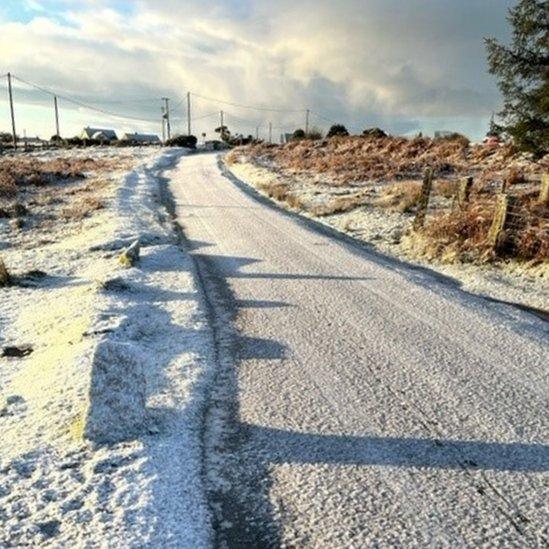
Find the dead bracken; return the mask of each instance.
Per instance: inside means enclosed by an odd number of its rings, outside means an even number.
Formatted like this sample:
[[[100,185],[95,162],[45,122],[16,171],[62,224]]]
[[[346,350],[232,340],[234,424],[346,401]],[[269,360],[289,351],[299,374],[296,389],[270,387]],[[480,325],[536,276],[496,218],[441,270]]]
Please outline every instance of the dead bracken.
[[[420,137],[412,139],[379,135],[362,136],[341,136],[320,140],[298,140],[279,146],[262,143],[234,149],[227,157],[227,164],[249,161],[258,167],[280,175],[259,184],[259,188],[274,199],[285,202],[291,207],[318,217],[343,213],[358,208],[381,209],[405,215],[415,215],[420,201],[422,176],[427,168],[433,170],[434,180],[425,222],[421,228],[406,237],[415,254],[452,261],[491,261],[498,258],[511,258],[538,263],[549,259],[549,213],[546,200],[540,200],[540,180],[549,170],[549,161],[547,157],[536,160],[530,155],[519,152],[510,144],[493,147],[471,144],[462,136],[434,139]],[[496,246],[488,237],[494,216],[496,197],[503,192],[509,195],[512,205]],[[467,178],[473,178],[465,191],[460,191],[460,182]],[[324,199],[315,200],[315,186]]]

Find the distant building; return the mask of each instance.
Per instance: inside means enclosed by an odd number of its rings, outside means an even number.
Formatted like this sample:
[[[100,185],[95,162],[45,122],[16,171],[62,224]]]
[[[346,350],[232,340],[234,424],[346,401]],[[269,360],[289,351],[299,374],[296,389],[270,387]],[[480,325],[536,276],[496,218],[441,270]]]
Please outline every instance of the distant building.
[[[142,134],[135,132],[137,133],[126,133],[122,135],[121,141],[131,142],[141,144],[160,144],[161,142],[159,136],[152,134]]]
[[[112,141],[117,139],[116,131],[108,129],[95,128],[85,127],[80,136],[81,139],[95,140],[102,141]]]
[[[456,132],[448,131],[435,131],[434,133],[434,137],[437,138],[447,138],[456,135]]]

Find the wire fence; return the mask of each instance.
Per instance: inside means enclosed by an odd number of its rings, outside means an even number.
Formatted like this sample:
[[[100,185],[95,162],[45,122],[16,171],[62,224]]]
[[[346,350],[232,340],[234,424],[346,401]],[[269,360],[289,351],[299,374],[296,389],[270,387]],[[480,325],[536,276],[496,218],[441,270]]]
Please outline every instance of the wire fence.
[[[549,238],[549,174],[511,184],[505,181],[475,182],[473,177],[463,178],[459,180],[435,180],[431,172],[427,171],[423,180],[421,193],[413,225],[416,230],[422,228],[436,228],[449,220],[454,220],[453,230],[457,232],[464,231],[465,235],[456,234],[448,236],[467,238],[467,224],[483,227],[486,242],[495,251],[504,249],[508,252],[518,252],[522,242],[529,241],[539,247],[546,246]]]

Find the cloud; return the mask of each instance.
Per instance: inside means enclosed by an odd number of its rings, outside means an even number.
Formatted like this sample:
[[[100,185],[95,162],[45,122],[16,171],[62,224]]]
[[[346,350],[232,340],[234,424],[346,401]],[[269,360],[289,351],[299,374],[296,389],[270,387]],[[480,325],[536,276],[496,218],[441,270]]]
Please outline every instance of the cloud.
[[[0,21],[1,74],[7,69],[42,84],[84,98],[110,99],[142,96],[182,98],[189,89],[206,96],[222,97],[234,102],[290,109],[312,108],[326,116],[359,126],[369,123],[383,123],[393,131],[421,128],[423,120],[430,119],[467,125],[466,120],[476,121],[497,108],[500,99],[492,79],[487,75],[482,37],[490,34],[506,36],[505,14],[511,0],[354,0],[279,0],[275,2],[264,0],[187,0],[87,1],[41,0],[34,9],[41,9],[30,22]],[[146,118],[158,114],[159,105],[128,105],[122,107],[134,115],[140,109]],[[250,126],[266,122],[266,115],[233,108],[233,115],[250,119]],[[296,114],[272,115],[277,125],[296,125]],[[197,115],[219,106],[196,99]]]

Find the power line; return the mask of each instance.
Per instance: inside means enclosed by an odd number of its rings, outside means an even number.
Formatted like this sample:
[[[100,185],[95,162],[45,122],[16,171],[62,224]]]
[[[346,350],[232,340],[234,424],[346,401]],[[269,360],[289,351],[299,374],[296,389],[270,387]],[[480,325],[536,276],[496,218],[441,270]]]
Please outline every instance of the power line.
[[[12,75],[12,78],[18,81],[42,92],[50,95],[53,97],[57,97],[75,105],[110,116],[124,119],[137,121],[141,122],[156,123],[156,120],[141,118],[118,113],[90,105],[76,99],[53,92],[50,90],[14,75]]]
[[[216,111],[211,113],[199,116],[191,117],[191,121],[194,121],[203,119],[214,116],[218,116],[220,112]]]
[[[274,112],[287,113],[291,112],[295,113],[300,112],[298,113],[306,112],[306,109],[286,109],[274,108],[262,107],[247,105],[242,104],[219,99],[209,97],[198,94],[191,92],[194,96],[205,100],[228,105],[240,108],[268,112]]]
[[[117,118],[141,122],[156,123],[158,120],[139,117],[112,111],[69,96],[59,94],[49,89],[14,75],[11,75],[13,79],[44,93],[86,109]],[[331,124],[336,124],[337,122],[316,111],[308,109],[288,109],[254,106],[215,98],[192,92],[187,92],[187,97],[193,96],[208,101],[260,112],[283,113],[306,113],[306,127],[309,123],[309,114],[313,115],[319,119]],[[162,100],[159,98],[154,98],[135,98],[123,100],[90,100],[90,102],[109,104],[118,104],[143,103]],[[265,120],[261,123],[229,114],[232,118],[255,128],[268,124]],[[198,120],[219,114],[214,112],[196,117],[191,117],[187,114],[181,113],[177,115],[178,119],[189,121]],[[186,97],[170,108],[170,114],[176,113],[187,99]],[[273,127],[273,129],[284,130],[299,126],[299,124]],[[361,131],[357,126],[348,125],[352,130]],[[9,74],[2,74],[0,78],[5,78]]]
[[[318,118],[333,125],[339,123],[335,121],[330,119],[315,111],[309,111]],[[363,131],[357,126],[350,125],[346,125],[353,130],[358,131]]]

